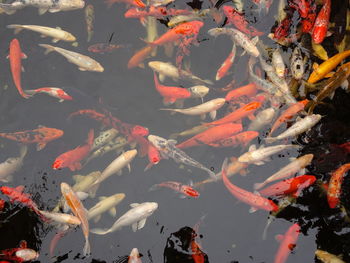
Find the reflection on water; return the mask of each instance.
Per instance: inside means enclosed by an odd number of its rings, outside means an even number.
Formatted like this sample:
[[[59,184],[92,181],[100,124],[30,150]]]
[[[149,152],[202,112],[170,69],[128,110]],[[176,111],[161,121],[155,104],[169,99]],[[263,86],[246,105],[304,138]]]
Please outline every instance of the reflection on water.
[[[349,148],[343,145],[349,140],[349,94],[338,87],[348,78],[348,64],[332,68],[336,73],[313,85],[305,83],[315,63],[320,63],[348,48],[347,7],[342,0],[325,1],[323,6],[316,1],[194,1],[187,2],[154,0],[152,7],[144,9],[140,1],[110,1],[110,8],[103,2],[86,1],[87,9],[38,15],[35,7],[24,8],[11,15],[1,14],[2,55],[0,120],[2,133],[34,130],[27,135],[1,140],[0,159],[4,161],[11,157],[23,157],[23,166],[13,173],[13,179],[4,180],[2,186],[16,187],[23,185],[25,196],[1,197],[5,202],[0,214],[0,249],[23,249],[21,241],[27,241],[27,247],[39,252],[39,262],[128,262],[130,251],[137,246],[142,262],[273,262],[280,245],[274,239],[274,235],[285,235],[281,258],[289,256],[287,262],[318,262],[314,253],[318,248],[338,256],[342,253],[344,262],[350,262],[350,232],[349,179],[344,175],[339,207],[330,209],[327,200],[327,191],[331,173],[349,160]],[[299,101],[306,99],[317,101],[313,113],[322,115],[321,121],[297,137],[291,135],[275,144],[296,144],[301,146],[261,157],[245,163],[236,160],[253,145],[271,146],[265,140],[274,121],[294,100],[294,96]],[[248,204],[260,209],[256,202],[268,200],[254,193],[254,184],[261,182],[291,162],[290,157],[299,157],[313,153],[312,161],[304,174],[316,176],[317,181],[312,185],[287,197],[267,197],[269,202],[279,204],[279,211],[249,213]],[[104,212],[88,221],[90,229],[107,229],[123,216],[128,220],[119,222],[115,232],[103,235],[89,234],[92,258],[83,256],[84,237],[80,227],[67,228],[63,225],[41,220],[37,209],[65,212],[60,186],[65,181],[80,195],[86,194],[82,203],[88,210],[99,203]],[[22,24],[60,27],[76,36],[76,41],[51,43],[51,38],[42,38],[36,33],[26,30],[15,36],[5,25]],[[88,72],[90,64],[77,67],[55,52],[46,56],[40,44],[50,44],[91,57],[104,67],[104,72]],[[9,51],[9,44],[16,37],[28,59],[20,60],[25,70],[21,73],[22,94],[5,57]],[[322,11],[327,18],[327,7],[331,2],[331,7],[329,35],[326,28],[321,46],[315,45],[320,39],[308,28]],[[228,191],[221,180],[208,179],[208,173],[220,175],[223,159],[230,157],[227,169],[228,180],[238,188]],[[44,144],[40,140],[42,125],[64,131],[63,136]],[[66,168],[52,170],[52,165],[58,156],[74,149],[66,158],[71,164]],[[157,202],[159,207],[154,211],[135,215],[137,203]],[[175,139],[158,148],[147,140],[148,134]],[[41,87],[60,87],[74,99],[58,102],[57,90],[35,90]],[[210,111],[190,107],[218,98],[225,98]],[[29,143],[27,154],[23,153],[16,140],[26,143],[36,140],[43,149],[38,151]],[[95,136],[113,128],[119,131],[102,133],[96,146],[86,139],[91,128]],[[293,125],[296,120],[286,118],[287,122],[274,132],[274,137]],[[182,22],[176,34],[167,32],[172,32],[168,24]],[[298,225],[301,229],[296,240],[290,227]],[[107,198],[117,193],[125,194],[123,201]],[[172,187],[151,191],[155,186],[165,182]],[[278,67],[282,59],[287,69],[271,70],[270,64]],[[298,76],[299,64],[305,66],[303,81]],[[150,61],[170,62],[165,69]],[[193,167],[194,162],[189,157],[203,165],[205,171]],[[138,156],[127,156],[132,148],[137,148]],[[102,183],[94,183],[100,174],[105,176]],[[175,114],[160,108],[178,108]],[[258,114],[268,109],[274,116]],[[12,262],[21,262],[18,257],[6,258]],[[245,33],[244,37],[231,28],[236,28]],[[236,137],[237,133],[246,132],[249,128],[250,133]],[[297,111],[304,118],[303,106]],[[319,92],[328,87],[325,97]],[[197,198],[182,198],[195,193]],[[32,97],[24,100],[26,90]],[[338,63],[346,61],[346,53]],[[184,149],[185,155],[173,147]],[[39,207],[31,206],[29,198]],[[167,7],[158,6],[167,1]],[[49,91],[57,97],[47,96]],[[160,81],[155,89],[155,79]],[[152,69],[159,74],[154,77]],[[109,166],[120,155],[117,162]],[[235,89],[244,86],[239,92]]]

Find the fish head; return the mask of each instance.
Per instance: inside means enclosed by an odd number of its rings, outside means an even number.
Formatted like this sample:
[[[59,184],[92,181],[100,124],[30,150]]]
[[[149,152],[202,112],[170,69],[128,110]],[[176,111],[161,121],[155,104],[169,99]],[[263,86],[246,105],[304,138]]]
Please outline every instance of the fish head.
[[[157,210],[158,206],[158,203],[154,202],[148,202],[146,203],[145,204],[145,214],[146,212],[147,216],[151,216],[149,215],[153,214],[154,211]]]
[[[148,65],[152,70],[157,71],[161,68],[161,66],[162,62],[158,61],[151,61],[147,63],[149,64]]]
[[[213,101],[215,105],[215,108],[219,108],[223,106],[226,102],[226,99],[224,98],[216,98],[218,99],[214,99]]]
[[[137,154],[137,150],[135,149],[131,150],[130,150],[124,153],[124,158],[127,160],[132,160]]]
[[[209,88],[205,86],[201,85],[197,85],[197,86],[190,87],[189,90],[191,92],[191,96],[193,97],[197,97],[201,98],[205,97],[208,93],[209,92]]]
[[[39,255],[36,251],[32,249],[27,249],[28,248],[24,249],[17,250],[15,254],[16,256],[24,261],[29,261],[36,260],[39,256]]]
[[[161,137],[154,135],[150,135],[149,134],[148,139],[156,148],[160,150],[161,149],[165,149],[167,147],[168,143],[169,142],[165,139]]]
[[[129,261],[132,260],[134,260],[140,258],[139,252],[137,248],[133,248],[130,253],[129,257]]]
[[[94,71],[99,72],[103,72],[104,70],[104,68],[98,63],[97,62],[93,69]]]
[[[62,182],[60,186],[61,188],[61,193],[64,195],[66,195],[73,191],[69,185],[67,183],[63,182]]]
[[[245,153],[238,158],[238,161],[242,163],[246,163],[250,162],[251,158],[251,153],[249,152],[247,152]]]
[[[148,128],[138,125],[134,125],[136,126],[133,126],[132,131],[131,130],[132,135],[137,136],[146,136],[150,133],[149,132]]]
[[[70,42],[76,41],[76,37],[69,33],[67,33],[65,37],[67,41],[72,41]]]

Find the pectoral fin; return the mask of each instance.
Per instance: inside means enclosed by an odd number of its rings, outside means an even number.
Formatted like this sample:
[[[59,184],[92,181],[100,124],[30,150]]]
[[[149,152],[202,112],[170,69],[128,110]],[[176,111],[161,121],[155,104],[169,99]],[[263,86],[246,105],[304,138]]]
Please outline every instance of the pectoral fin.
[[[213,121],[216,117],[217,113],[217,112],[215,109],[213,112],[212,110],[209,114],[209,115]]]
[[[43,149],[44,147],[45,149],[46,143],[38,143],[36,147],[37,151],[39,151]]]
[[[96,223],[101,219],[101,215],[102,214],[98,215],[93,219],[94,223]]]
[[[40,15],[46,14],[45,13],[49,10],[46,8],[39,8],[38,12],[39,14]]]

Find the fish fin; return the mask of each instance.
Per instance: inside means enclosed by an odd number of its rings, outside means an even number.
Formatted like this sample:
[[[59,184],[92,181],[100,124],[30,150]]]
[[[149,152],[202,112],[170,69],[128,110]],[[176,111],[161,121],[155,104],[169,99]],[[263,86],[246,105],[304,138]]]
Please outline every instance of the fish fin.
[[[144,172],[148,170],[152,167],[154,166],[154,164],[150,162],[144,169]]]
[[[264,165],[266,163],[262,161],[256,161],[258,162],[254,162],[254,164],[260,166],[260,165]]]
[[[16,191],[21,192],[25,191],[24,190],[24,186],[22,185],[15,187]]]
[[[28,57],[26,54],[22,52],[21,55],[21,59],[27,59]],[[24,71],[24,70],[23,69],[23,71]]]
[[[101,219],[101,214],[99,215],[97,215],[96,218],[95,216],[93,220],[95,224],[96,223]]]
[[[255,114],[250,114],[246,117],[248,117],[248,119],[252,121],[256,119],[257,118],[253,115]]]
[[[132,225],[132,231],[135,232],[136,232],[138,227],[138,223],[137,222],[133,224]]]
[[[244,50],[241,54],[240,56],[244,56],[247,52]]]
[[[305,175],[306,173],[306,169],[304,168],[300,170],[299,169],[298,175]]]
[[[86,71],[86,69],[81,67],[77,68],[81,71]]]
[[[55,48],[53,46],[46,44],[39,44],[39,46],[46,48],[46,51],[43,53],[46,55],[53,51],[55,51]]]
[[[166,76],[162,74],[161,75],[160,72],[158,77],[160,82],[163,82],[166,78]]]
[[[336,72],[332,71],[328,73],[323,77],[326,78],[331,78],[335,73]]]
[[[119,176],[123,175],[122,174],[122,170],[123,169],[119,170],[116,174]]]
[[[148,192],[154,191],[158,189],[159,189],[159,185],[158,184],[154,184],[156,185],[151,186],[148,191],[150,191]]]
[[[115,217],[117,212],[116,213],[116,209],[117,208],[113,207],[112,208],[108,210],[108,213],[113,217]]]
[[[106,199],[108,197],[104,196],[101,196],[97,198],[101,201]]]
[[[288,247],[291,251],[292,250],[296,247],[296,244],[290,243],[289,245],[288,243]]]
[[[278,139],[271,137],[266,137],[265,139],[266,143],[269,143],[267,144],[272,143],[278,140]]]
[[[317,70],[319,66],[319,64],[315,62],[312,66],[313,70]]]
[[[258,36],[254,37],[252,40],[251,38],[251,42],[255,45],[258,43],[259,39],[259,37]]]
[[[130,207],[134,208],[140,205],[139,203],[132,203],[131,202]]]
[[[65,101],[64,99],[63,99],[59,99],[58,103],[59,102],[61,103]]]
[[[257,211],[258,210],[254,207],[252,207],[249,209],[249,213],[253,213]]]
[[[62,10],[59,8],[51,8],[48,10],[50,13],[54,13],[59,12]]]
[[[21,66],[21,71],[24,72],[25,72],[25,70],[23,66]]]
[[[212,110],[209,114],[209,115],[213,121],[216,117],[217,113],[217,112],[215,109],[213,112]]]
[[[280,242],[284,239],[284,235],[278,234],[280,235],[276,235],[275,237],[276,241]]]
[[[94,185],[90,188],[88,192],[91,198],[94,198],[96,194],[97,190],[99,186],[99,183],[98,183]]]
[[[28,148],[26,145],[22,145],[20,148],[20,158],[22,159],[26,156]]]
[[[176,98],[169,97],[165,97],[164,99],[163,97],[163,102],[165,105],[172,104],[176,102]]]
[[[109,231],[108,229],[93,228],[95,229],[91,229],[90,232],[98,235],[104,235],[110,232]]]
[[[46,144],[47,143],[42,142],[40,143],[38,143],[36,147],[37,151],[39,151],[45,148]]]
[[[145,225],[147,220],[147,218],[145,218],[143,219],[138,222],[137,223],[137,230],[138,230],[142,229]]]
[[[130,174],[131,171],[131,166],[129,162],[127,165],[127,167]]]
[[[85,192],[79,191],[77,192],[76,193],[76,194],[81,201],[82,201],[88,198],[89,194]]]
[[[38,15],[42,15],[45,14],[48,10],[48,8],[39,8],[38,13],[40,14]]]
[[[201,114],[200,117],[201,120],[205,120],[206,116],[206,114]]]
[[[332,100],[335,94],[335,91],[333,91],[329,96],[330,99]]]
[[[248,150],[249,152],[254,151],[257,149],[255,144],[252,144],[249,148]]]
[[[257,190],[263,187],[263,185],[264,187],[266,183],[264,182],[262,183],[255,183],[254,185],[254,189]]]
[[[57,43],[60,39],[54,38],[52,40],[53,43]]]

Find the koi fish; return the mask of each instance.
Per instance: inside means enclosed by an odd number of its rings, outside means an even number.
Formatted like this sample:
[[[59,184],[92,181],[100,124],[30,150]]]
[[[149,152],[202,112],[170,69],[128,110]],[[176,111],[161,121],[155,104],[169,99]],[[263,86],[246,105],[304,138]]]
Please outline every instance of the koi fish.
[[[166,182],[161,182],[163,183],[153,185],[149,190],[149,191],[153,191],[161,187],[164,187],[169,188],[179,193],[189,197],[198,198],[200,193],[193,188],[191,186],[182,184],[178,182],[172,181],[168,181]]]
[[[84,7],[85,3],[83,0],[16,0],[10,4],[8,4],[0,3],[0,9],[4,11],[5,13],[9,15],[13,14],[18,10],[22,9],[28,6],[31,6],[39,8],[39,15],[41,15],[49,11],[50,13],[54,13],[62,11],[68,11],[73,10],[80,9]]]
[[[0,258],[3,259],[13,261],[19,263],[31,261],[35,260],[39,258],[39,253],[34,250],[27,247],[27,242],[22,240],[20,243],[18,248],[14,248],[2,250],[0,253]],[[6,261],[0,261],[6,263],[8,262]]]
[[[25,92],[24,93],[30,96],[33,96],[40,93],[43,93],[56,98],[59,99],[59,102],[62,102],[66,100],[72,100],[74,99],[63,90],[64,89],[53,87],[42,87],[44,88],[40,88],[33,90],[25,90]]]
[[[197,161],[193,159],[184,152],[175,146],[177,142],[174,140],[167,140],[161,137],[153,135],[149,135],[148,140],[158,149],[160,153],[162,158],[167,159],[171,158],[175,160],[175,162],[184,164],[199,168],[207,172],[212,179],[216,178],[215,173]]]
[[[218,70],[216,74],[216,81],[220,80],[221,79],[225,76],[226,76],[229,70],[233,64],[236,54],[236,46],[234,43],[231,51],[229,55],[222,64]]]
[[[231,123],[226,123],[224,124],[212,127],[196,135],[181,143],[176,146],[181,149],[207,144],[210,145],[211,143],[215,143],[215,142],[229,137],[243,130],[243,128],[241,124]]]
[[[87,42],[90,42],[92,37],[94,33],[93,28],[94,30],[94,25],[93,25],[95,18],[94,12],[94,8],[93,5],[90,4],[86,6],[85,11],[85,18],[87,33]]]
[[[107,211],[108,211],[111,216],[114,217],[116,216],[116,210],[115,206],[116,206],[125,198],[125,194],[123,193],[118,193],[120,194],[115,194],[111,196],[107,197],[102,196],[98,198],[100,201],[94,206],[88,210],[88,220],[94,219],[94,222],[97,223],[100,219],[103,213]]]
[[[225,103],[227,101],[223,98],[218,98],[206,102],[196,106],[185,109],[159,109],[169,111],[180,113],[187,115],[200,115],[204,117],[205,117],[205,114],[209,112],[210,115],[212,119],[215,119],[216,115],[216,110],[220,109]]]
[[[179,71],[175,66],[170,63],[163,62],[159,61],[150,61],[148,64],[149,67],[156,72],[158,72],[160,80],[162,81],[166,78],[164,77],[169,77],[175,80],[183,79],[186,80],[190,81],[196,84],[204,84],[213,85],[213,82],[209,80],[204,80],[198,77],[187,71],[183,70],[181,70],[181,75]]]
[[[12,181],[12,175],[22,167],[24,158],[26,156],[27,150],[27,146],[21,146],[20,151],[20,156],[18,157],[13,157],[9,158],[4,162],[0,164],[0,181],[3,182],[8,182]]]
[[[89,225],[87,216],[87,212],[80,200],[70,186],[66,183],[62,182],[61,185],[61,191],[63,196],[66,201],[66,202],[75,216],[80,219],[83,232],[85,239],[85,244],[83,250],[83,252],[84,256],[88,256],[90,253],[90,246],[88,238],[89,236]]]
[[[21,60],[27,58],[27,56],[23,53],[22,53],[19,41],[17,39],[13,39],[10,43],[9,52],[8,59],[9,57],[11,71],[14,83],[20,95],[24,98],[28,98],[28,95],[25,94],[22,88],[21,83],[21,75],[22,67]]]
[[[128,258],[128,262],[126,263],[142,263],[141,258],[141,257],[137,248],[133,248],[130,253],[130,254]]]
[[[70,214],[61,213],[44,211],[40,211],[48,220],[52,221],[50,223],[56,224],[60,226],[60,225],[64,225],[64,226],[68,225],[72,225],[76,226],[81,224],[81,222],[79,218]]]
[[[103,54],[104,53],[108,53],[112,52],[117,49],[124,47],[123,45],[118,45],[103,43],[99,43],[92,45],[88,47],[88,51],[90,52]]]
[[[287,130],[276,137],[269,137],[265,138],[266,143],[272,143],[278,140],[284,139],[290,137],[298,136],[298,135],[303,133],[308,130],[314,126],[321,120],[322,116],[318,114],[311,114],[313,115],[309,115],[302,119],[296,122],[289,128]]]
[[[93,184],[92,186],[100,184],[101,182],[105,180],[112,175],[120,171],[126,166],[128,166],[130,172],[130,162],[134,159],[137,154],[137,150],[133,149],[123,153],[114,160],[105,168],[101,174]]]
[[[327,192],[327,197],[328,203],[330,208],[334,208],[338,205],[340,201],[339,200],[341,194],[341,190],[342,184],[344,177],[346,174],[350,169],[350,163],[348,163],[341,166],[337,169],[331,173],[331,175]]]
[[[186,89],[185,88],[175,87],[165,86],[159,83],[158,79],[155,72],[154,73],[154,77],[155,87],[156,89],[161,95],[164,99],[163,100],[164,104],[171,104],[175,102],[180,99],[183,99],[191,97],[191,93]]]
[[[114,223],[110,229],[101,229],[97,228],[95,229],[91,229],[92,233],[100,235],[104,235],[118,230],[125,226],[132,225],[133,233],[141,229],[145,226],[147,218],[151,216],[158,207],[158,204],[155,202],[145,202],[140,204],[136,203],[130,204],[131,209],[123,215]]]
[[[172,139],[176,139],[178,137],[184,137],[192,135],[195,135],[204,131],[208,129],[209,129],[209,127],[201,125],[200,125],[192,128],[178,133],[174,133],[169,136]]]
[[[308,0],[290,0],[289,2],[288,0],[289,7],[293,8],[297,10],[301,18],[307,18],[308,15],[310,11],[310,2],[309,4]]]
[[[315,23],[312,32],[312,40],[317,44],[321,44],[326,36],[326,35],[328,28],[329,21],[331,10],[331,0],[323,0],[323,5],[315,21]]]
[[[258,209],[260,209],[268,211],[274,211],[274,212],[278,210],[278,205],[276,205],[273,201],[259,195],[254,194],[236,186],[232,184],[229,180],[227,176],[227,166],[228,161],[226,157],[222,167],[221,173],[224,184],[226,187],[231,193],[234,196],[238,199],[245,203],[249,205],[251,205],[250,212],[254,212]]]
[[[265,160],[266,162],[270,156],[282,151],[293,148],[299,148],[299,146],[293,145],[289,144],[291,145],[279,145],[268,147],[264,147],[263,145],[258,149],[257,150],[255,145],[251,145],[249,148],[248,152],[245,153],[241,155],[238,159],[239,162],[250,163],[252,163],[256,165],[263,165]]]
[[[343,261],[341,256],[337,256],[325,251],[318,249],[315,252],[316,257],[321,261],[325,263],[345,263],[345,261]]]
[[[296,246],[296,242],[301,231],[300,230],[300,226],[296,223],[289,228],[285,234],[286,235],[281,235],[277,236],[278,240],[280,241],[280,245],[277,253],[275,257],[274,263],[285,263],[292,249]]]
[[[94,139],[93,146],[92,144],[91,150],[94,150],[100,148],[104,145],[112,140],[118,135],[118,131],[116,129],[112,128],[111,129],[104,131],[100,132],[100,135]]]
[[[275,49],[272,55],[272,62],[271,60],[272,65],[275,70],[276,73],[278,77],[283,78],[285,74],[286,69],[285,66],[282,56],[279,50],[280,49]]]
[[[280,182],[274,184],[259,191],[260,194],[266,196],[276,196],[293,194],[299,192],[313,184],[316,180],[316,177],[311,175],[303,175],[284,180]]]
[[[239,30],[245,34],[249,35],[250,36],[260,36],[264,34],[264,32],[261,32],[256,29],[248,23],[243,14],[239,13],[234,7],[225,5],[222,8],[222,9],[226,17],[227,17],[228,23],[233,25]]]
[[[215,121],[209,123],[205,123],[202,125],[208,126],[215,125],[219,125],[231,122],[234,122],[242,119],[245,117],[250,116],[263,104],[260,102],[255,101],[244,105],[235,111],[234,111],[231,113],[230,113],[224,117]]]
[[[309,165],[310,165],[313,159],[314,155],[312,154],[306,154],[292,161],[287,165],[272,175],[263,182],[261,183],[255,183],[254,185],[254,189],[259,189],[263,187],[267,184],[274,181],[284,179],[289,177],[299,172],[303,174],[305,173],[304,168]]]
[[[102,72],[105,70],[104,69],[98,62],[93,59],[89,57],[76,52],[71,51],[57,47],[51,45],[45,44],[40,44],[38,45],[46,49],[45,54],[47,54],[53,51],[54,51],[60,54],[65,57],[68,61],[78,66],[79,71],[91,71]]]
[[[350,49],[346,51],[342,52],[335,55],[320,65],[316,67],[309,77],[308,82],[312,84],[315,83],[323,78],[330,72],[335,68],[337,67],[339,63],[349,56],[350,56]]]
[[[61,137],[65,133],[61,130],[47,127],[39,125],[37,129],[18,132],[12,133],[0,133],[0,137],[1,137],[22,143],[27,144],[37,143],[37,147],[36,147],[38,151],[42,150],[46,145],[49,141],[55,140]]]
[[[262,111],[257,114],[255,119],[251,122],[247,129],[247,131],[257,131],[261,129],[265,126],[271,123],[273,118],[274,118],[276,111],[275,112],[274,108],[271,107]]]
[[[303,59],[300,48],[296,47],[295,48],[293,51],[291,59],[291,71],[292,75],[295,79],[300,80],[303,76],[305,71],[305,67]]]
[[[274,131],[278,129],[282,123],[283,123],[289,120],[295,115],[304,109],[304,107],[308,104],[309,100],[305,99],[305,100],[298,102],[289,106],[285,111],[281,113],[280,117],[276,120],[274,124],[273,124],[269,134],[271,135]]]
[[[135,53],[129,60],[127,65],[128,69],[134,68],[138,66],[144,67],[143,62],[147,57],[149,57],[152,52],[152,51],[156,48],[150,45],[147,45],[147,46],[136,52]]]
[[[34,25],[26,25],[12,24],[7,26],[7,28],[14,29],[14,33],[17,34],[24,29],[25,29],[36,32],[41,34],[41,36],[45,36],[52,37],[52,42],[55,43],[61,40],[63,41],[72,42],[76,40],[75,36],[68,32],[63,30],[59,27],[54,28],[42,26]]]
[[[6,186],[2,186],[0,189],[1,193],[9,197],[11,202],[19,202],[31,209],[39,216],[43,219],[45,219],[45,218],[41,213],[37,205],[30,197],[30,195],[23,192],[24,188],[24,186],[18,186],[14,188]]]
[[[93,144],[94,140],[94,131],[95,130],[91,129],[88,134],[88,138],[85,145],[76,147],[75,149],[66,152],[62,154],[57,157],[52,165],[52,168],[56,170],[57,169],[61,169],[67,167],[72,171],[80,170],[82,167],[80,161],[84,159],[89,153]]]
[[[227,93],[226,98],[225,96],[226,101],[235,101],[239,98],[243,96],[248,97],[253,97],[257,92],[257,87],[255,83],[252,83],[232,90]]]
[[[236,147],[240,145],[244,147],[248,145],[252,140],[259,136],[259,133],[255,131],[244,131],[246,132],[239,133],[225,139],[220,140],[210,144],[210,146],[215,147]]]

